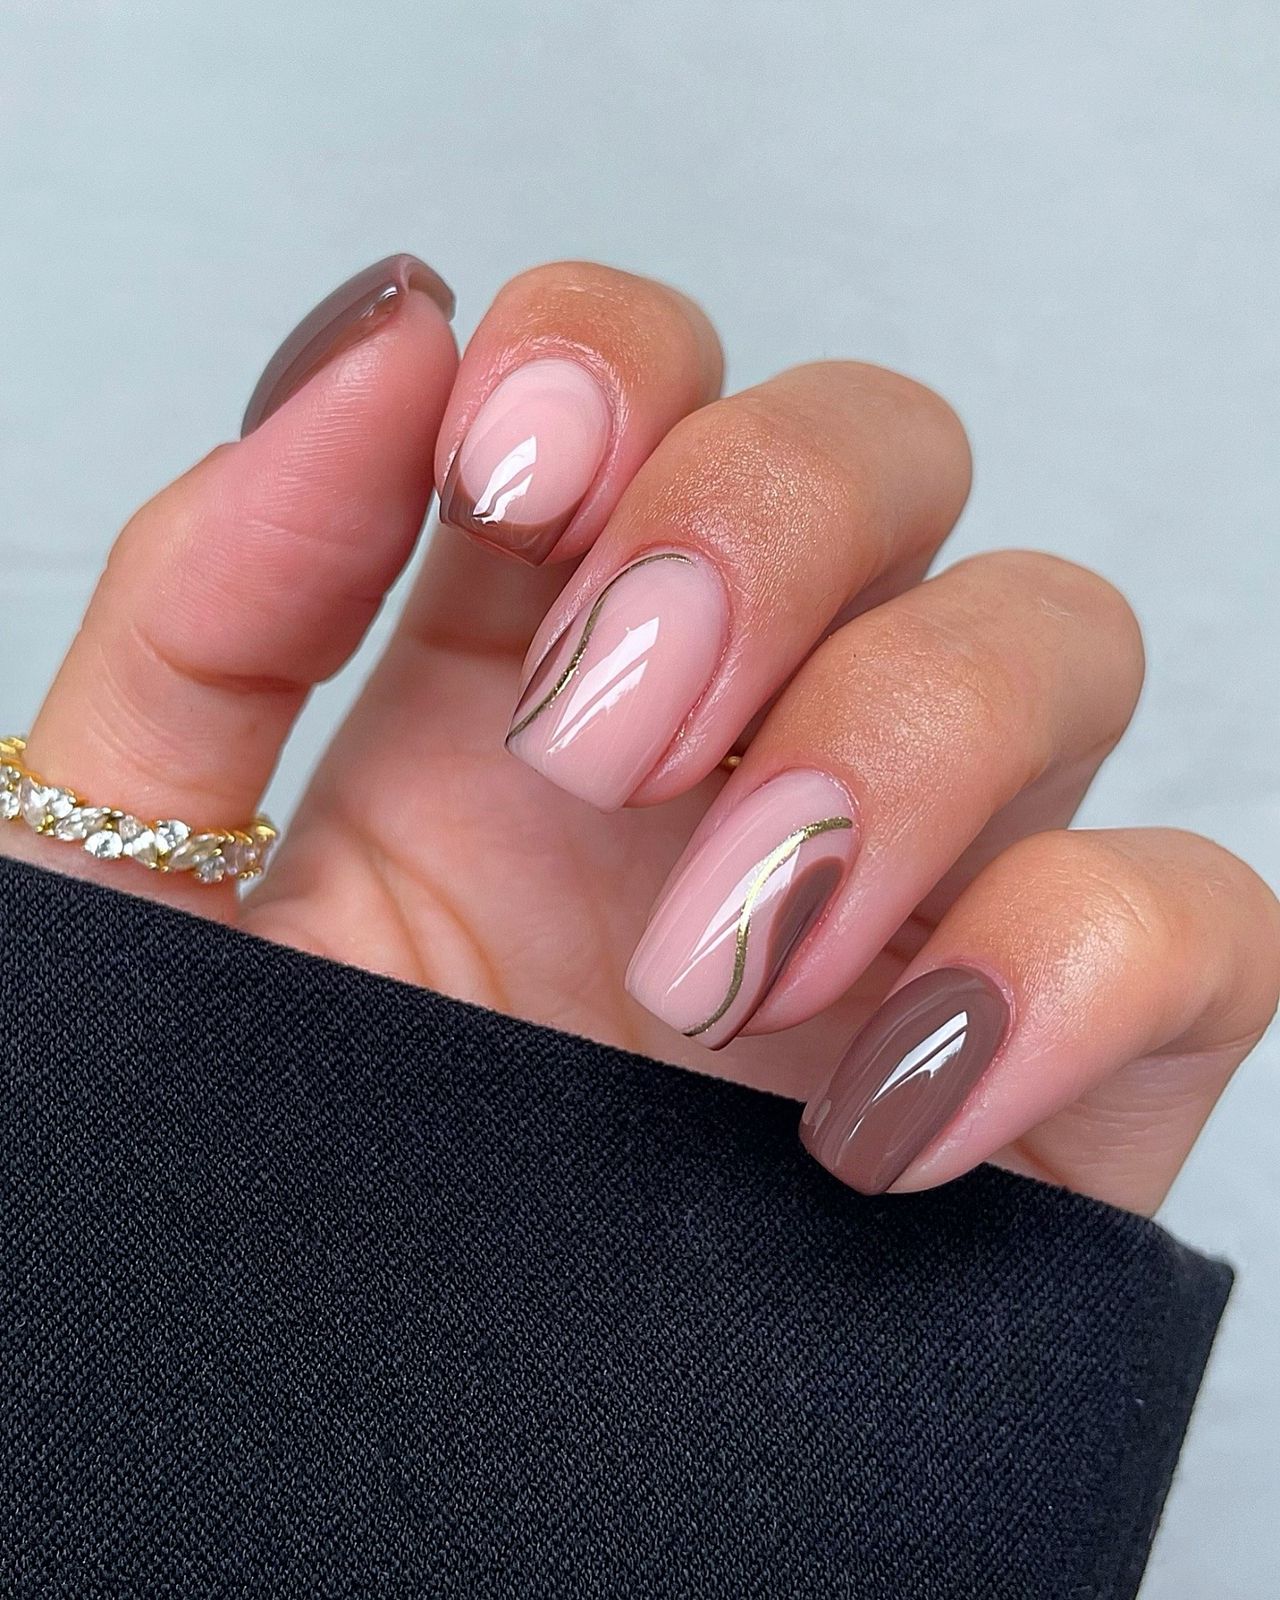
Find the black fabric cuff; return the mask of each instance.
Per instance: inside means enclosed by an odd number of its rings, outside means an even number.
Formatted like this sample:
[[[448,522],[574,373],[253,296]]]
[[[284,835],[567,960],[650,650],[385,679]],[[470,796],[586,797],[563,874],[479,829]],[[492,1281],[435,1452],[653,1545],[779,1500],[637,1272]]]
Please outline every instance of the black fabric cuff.
[[[0,1001],[4,1022],[0,1550],[17,1596],[291,1595],[857,1597],[861,1600],[1107,1600],[1134,1595],[1231,1277],[1138,1217],[993,1170],[919,1198],[864,1199],[838,1186],[798,1149],[796,1106],[266,944],[134,898],[0,862]]]

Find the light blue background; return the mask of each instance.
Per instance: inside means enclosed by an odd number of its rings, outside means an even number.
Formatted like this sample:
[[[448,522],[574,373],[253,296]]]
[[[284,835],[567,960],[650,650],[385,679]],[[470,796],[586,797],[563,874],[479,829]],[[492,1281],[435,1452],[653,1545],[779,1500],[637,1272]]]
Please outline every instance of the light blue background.
[[[1095,789],[1085,821],[1172,823],[1211,833],[1280,880],[1276,518],[1280,505],[1280,9],[1273,0],[849,3],[540,0],[540,5],[0,3],[0,725],[24,724],[57,662],[117,523],[154,488],[232,431],[263,358],[307,305],[358,265],[398,248],[425,255],[458,287],[465,334],[503,280],[526,264],[563,255],[596,257],[678,282],[719,319],[738,386],[805,357],[855,354],[921,375],[954,400],[976,441],[977,487],[954,552],[1025,542],[1095,565],[1129,592],[1148,629],[1152,675],[1134,733]],[[1275,1600],[1280,1437],[1280,1080],[1274,1036],[1239,1078],[1166,1209],[1168,1225],[1244,1269],[1144,1592],[1145,1600]],[[369,654],[314,705],[280,775],[275,801],[284,808]]]

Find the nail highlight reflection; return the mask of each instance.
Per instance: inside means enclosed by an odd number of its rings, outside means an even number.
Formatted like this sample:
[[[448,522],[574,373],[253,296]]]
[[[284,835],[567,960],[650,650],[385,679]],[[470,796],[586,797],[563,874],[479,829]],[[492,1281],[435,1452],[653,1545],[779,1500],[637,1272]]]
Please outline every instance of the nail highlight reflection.
[[[625,984],[640,1003],[684,1034],[717,1049],[738,1034],[783,977],[795,953],[824,911],[847,873],[858,843],[851,799],[841,785],[822,772],[796,769],[773,778],[731,809],[666,888],[633,957]]]
[[[606,810],[621,807],[661,758],[708,685],[722,650],[727,623],[727,603],[720,579],[705,561],[682,552],[664,551],[643,556],[626,567],[589,601],[546,652],[520,697],[507,738],[508,749],[560,787]]]
[[[999,1049],[1011,1019],[1007,1002],[995,984],[981,973],[961,968],[944,968],[924,974],[891,995],[856,1036],[825,1090],[810,1101],[801,1123],[801,1139],[812,1155],[840,1179],[866,1194],[881,1193],[897,1181],[951,1121]]]
[[[530,361],[505,377],[482,406],[455,455],[441,492],[441,520],[529,563],[538,565],[550,555],[595,479],[607,447],[611,426],[611,409],[601,385],[584,367],[571,360],[551,358]]]

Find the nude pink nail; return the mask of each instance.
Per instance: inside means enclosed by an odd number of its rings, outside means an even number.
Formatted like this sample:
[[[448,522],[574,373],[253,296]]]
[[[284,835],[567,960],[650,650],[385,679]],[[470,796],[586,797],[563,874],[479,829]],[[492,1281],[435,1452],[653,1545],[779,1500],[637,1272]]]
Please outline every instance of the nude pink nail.
[[[514,754],[562,788],[608,811],[623,805],[664,754],[708,686],[723,649],[728,621],[727,599],[720,578],[707,562],[690,554],[669,550],[649,553],[630,563],[591,598],[551,645],[530,677],[516,707],[506,745]]]
[[[735,1037],[781,980],[794,955],[844,881],[859,844],[854,811],[848,792],[830,776],[815,770],[789,770],[761,786],[728,813],[666,888],[634,954],[625,986],[638,1001],[677,1030],[716,1049]]]
[[[611,409],[603,388],[585,367],[570,359],[546,358],[528,362],[505,377],[481,407],[455,455],[441,493],[441,520],[529,563],[538,565],[549,556],[593,483],[605,454],[611,429]]]

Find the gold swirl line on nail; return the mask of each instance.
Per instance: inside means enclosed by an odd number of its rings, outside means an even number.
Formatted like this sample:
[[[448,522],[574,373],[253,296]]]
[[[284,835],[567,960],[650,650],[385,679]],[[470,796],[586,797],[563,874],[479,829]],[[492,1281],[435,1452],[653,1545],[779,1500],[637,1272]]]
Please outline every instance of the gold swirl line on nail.
[[[685,1037],[696,1037],[707,1031],[723,1018],[738,997],[744,978],[752,916],[757,902],[769,880],[809,840],[826,832],[852,828],[852,820],[847,817],[832,817],[808,824],[789,835],[761,862],[743,903],[737,922],[733,971],[727,993],[715,1012],[698,1026],[685,1030]]]
[[[588,614],[581,637],[562,673],[548,693],[521,719],[510,728],[507,737],[508,742],[522,732],[556,700],[574,676],[584,656],[604,604],[611,590],[628,575],[651,563],[669,560],[692,565],[692,557],[676,552],[661,552],[643,557],[624,568],[602,588]],[[547,655],[555,646],[558,640],[548,648]]]

